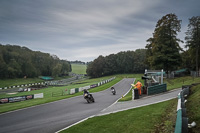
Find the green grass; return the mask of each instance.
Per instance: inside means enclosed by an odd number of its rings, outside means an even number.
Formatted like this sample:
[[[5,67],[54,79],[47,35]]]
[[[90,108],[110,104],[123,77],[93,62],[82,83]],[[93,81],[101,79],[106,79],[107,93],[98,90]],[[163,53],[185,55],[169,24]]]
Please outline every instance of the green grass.
[[[96,117],[89,119],[86,121],[70,128],[63,132],[98,132],[121,133],[125,132],[127,133],[132,132],[136,133],[143,132],[141,133],[150,132],[174,132],[174,127],[176,114],[177,98],[169,101],[161,103],[139,108],[129,110],[108,115],[104,116]],[[1,97],[6,97],[26,95],[31,94],[44,93],[44,99],[36,99],[19,102],[14,103],[2,104],[0,106],[0,113],[6,112],[14,110],[28,107],[41,104],[55,101],[76,96],[82,95],[82,91],[73,95],[69,95],[53,97],[51,95],[53,91],[58,93],[63,91],[66,89],[77,88],[97,83],[103,80],[110,78],[114,76],[109,76],[105,77],[92,79],[89,79],[78,82],[68,86],[56,87],[51,87],[44,89],[29,92],[25,92],[19,93],[15,95],[9,95],[5,94],[0,96]],[[192,94],[190,95],[186,104],[187,110],[187,114],[189,118],[189,124],[193,121],[197,122],[197,127],[191,130],[194,132],[199,132],[200,128],[200,96],[200,85],[192,88]],[[200,82],[200,78],[193,78],[189,76],[185,77],[177,78],[165,81],[168,85],[168,90],[182,87],[182,85],[188,85],[194,83]],[[119,75],[115,75],[117,78],[111,82],[95,88],[91,89],[90,92],[96,92],[101,91],[110,87],[118,82],[123,78],[134,78],[141,79],[142,74],[121,74]],[[132,91],[126,95],[132,99]]]
[[[7,87],[21,85],[32,83],[44,82],[44,80],[37,78],[25,78],[27,79],[23,78],[16,78],[14,79],[0,79],[0,88],[3,87]],[[66,76],[62,77],[57,77],[53,79],[55,80],[59,80],[63,79],[70,78],[70,76]]]
[[[194,78],[190,76],[186,76],[184,77],[179,77],[172,79],[164,79],[164,83],[168,84],[167,85],[167,90],[171,90],[175,89],[180,88],[184,85],[186,85],[194,83],[200,83],[200,77],[196,77]],[[119,102],[128,101],[132,100],[132,89],[126,96],[121,98],[119,101]],[[140,81],[144,86],[144,80],[141,80],[141,78],[142,74],[140,75],[135,75],[137,76],[134,84],[138,81],[136,80],[140,80]]]
[[[82,92],[79,92],[72,95],[68,95],[52,97],[52,92],[57,94],[60,93],[65,92],[66,89],[69,89],[82,87],[90,85],[95,84],[106,79],[108,79],[112,77],[113,76],[107,76],[107,77],[91,79],[89,79],[79,82],[79,84],[73,84],[68,86],[56,87],[50,87],[43,89],[27,92],[21,92],[13,95],[5,94],[0,94],[0,98],[10,97],[28,95],[33,94],[44,93],[44,98],[40,99],[36,99],[28,100],[20,102],[11,103],[3,104],[0,105],[0,113],[11,111],[18,109],[19,109],[32,106],[46,103],[55,101],[72,97],[82,95]],[[123,78],[120,76],[118,77],[116,77],[116,79],[110,82],[98,87],[91,89],[90,88],[90,92],[96,92],[104,90],[111,87],[112,86],[121,80]]]
[[[196,77],[194,78],[190,76],[186,76],[182,77],[178,77],[173,79],[164,79],[164,83],[167,83],[167,90],[172,90],[173,89],[180,88],[184,85],[189,85],[193,83],[200,83],[200,77]]]
[[[63,133],[67,132],[68,133],[76,132],[77,133],[86,132],[93,133],[91,132],[100,133],[102,132],[107,133],[133,133],[131,132],[137,133],[164,132],[168,133],[169,132],[174,132],[174,129],[176,120],[176,116],[177,98],[168,101],[143,107],[115,113],[108,115],[91,118],[62,132]],[[189,130],[189,132],[199,133],[200,129],[200,85],[193,87],[190,95],[186,104],[187,111],[187,115],[189,119],[189,123],[193,122],[194,120],[197,124],[198,125],[194,128]],[[196,83],[194,82],[199,82],[199,78],[194,79],[194,80],[190,77],[184,77],[180,78],[177,78],[172,80],[172,82],[178,82],[171,89],[175,87],[181,87],[182,85]],[[183,84],[183,79],[185,80]]]
[[[128,101],[132,100],[132,89],[131,89],[126,96],[122,97],[119,101],[119,102]],[[133,78],[136,78],[134,84],[136,84],[138,80],[142,83],[143,86],[144,84],[144,80],[143,80],[140,78],[144,75],[142,74],[137,74],[133,76],[135,77]],[[132,86],[132,88],[133,88],[133,87]]]
[[[26,78],[28,79],[21,78],[18,78],[14,79],[3,79],[5,80],[1,79],[0,80],[0,89],[2,87],[6,87],[19,85],[33,83],[43,82],[44,80],[37,78]]]
[[[86,132],[91,133],[95,132],[96,133],[148,133],[155,132],[156,130],[156,125],[161,122],[161,118],[167,113],[166,110],[172,106],[178,100],[171,100],[169,101],[160,103],[147,106],[120,112],[108,115],[91,118],[68,129],[61,132],[62,133],[75,133],[73,132],[79,133]],[[166,126],[169,125],[167,122]]]
[[[84,80],[77,83],[73,83],[73,84],[67,86],[55,87],[49,87],[45,89],[37,90],[28,92],[24,92],[18,93],[14,95],[4,94],[0,94],[0,98],[10,97],[28,95],[33,94],[44,93],[44,98],[42,99],[36,99],[20,102],[5,104],[0,105],[0,113],[14,110],[32,106],[41,104],[55,101],[63,99],[68,98],[75,96],[82,95],[82,92],[77,93],[73,95],[68,95],[52,97],[52,93],[60,93],[65,92],[66,89],[78,88],[80,87],[87,86],[93,84],[95,84],[106,79],[108,79],[114,76],[118,77],[117,78],[111,82],[95,88],[91,89],[90,92],[94,92],[101,91],[105,89],[109,88],[113,85],[120,81],[121,79],[126,78],[136,78],[136,82],[139,79],[141,79],[142,74],[119,74],[121,75],[106,76],[106,77],[90,79]],[[184,78],[185,80],[185,84],[189,84],[187,83],[192,81],[194,80],[190,77],[187,77],[179,79],[178,78],[171,81],[170,82],[170,83],[176,81],[180,82],[178,86],[181,87],[182,85],[181,83]],[[126,95],[128,96],[121,100],[122,101],[131,100],[132,98],[132,91],[131,91]],[[199,81],[200,78],[195,78],[194,81],[195,82]],[[177,87],[176,85],[174,88]],[[188,81],[186,81],[187,78]]]
[[[189,130],[189,132],[195,133],[199,133],[200,129],[200,85],[196,86],[195,86],[191,88],[191,94],[190,94],[188,99],[187,100],[186,104],[187,112],[187,116],[189,119],[189,123],[192,123],[194,120],[196,123],[196,127]]]
[[[128,101],[132,100],[132,88],[125,97],[124,95],[118,102],[121,102]]]
[[[87,65],[79,64],[71,64],[72,69],[72,73],[81,74],[86,74],[86,71]]]

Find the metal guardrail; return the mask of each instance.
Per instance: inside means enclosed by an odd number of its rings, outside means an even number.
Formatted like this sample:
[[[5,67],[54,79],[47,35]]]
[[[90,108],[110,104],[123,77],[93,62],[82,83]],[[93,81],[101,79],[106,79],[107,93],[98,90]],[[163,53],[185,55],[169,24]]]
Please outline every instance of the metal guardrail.
[[[192,86],[182,86],[182,90],[178,95],[177,113],[176,124],[175,129],[175,133],[188,133],[188,119],[186,115],[186,113],[185,100],[186,96],[187,98],[190,92],[190,87]]]

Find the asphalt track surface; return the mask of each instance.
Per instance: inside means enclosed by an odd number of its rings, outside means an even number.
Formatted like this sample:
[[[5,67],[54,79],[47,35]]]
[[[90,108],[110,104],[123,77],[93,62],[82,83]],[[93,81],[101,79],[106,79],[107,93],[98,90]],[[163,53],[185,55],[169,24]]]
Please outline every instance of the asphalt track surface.
[[[0,133],[36,133],[53,133],[57,131],[73,124],[81,120],[93,115],[97,114],[104,109],[110,106],[130,89],[132,84],[134,80],[133,78],[127,78],[122,80],[116,84],[114,86],[116,90],[116,95],[112,95],[111,90],[107,89],[103,91],[95,93],[92,93],[96,103],[92,103],[88,104],[84,98],[82,97],[84,96],[79,96],[50,103],[41,105],[12,112],[1,114],[0,115]]]
[[[167,101],[171,99],[177,98],[178,94],[181,92],[182,88],[177,88],[179,89],[176,89],[162,93],[161,93],[154,95],[146,96],[139,99],[132,100],[130,101],[122,102],[118,102],[115,104],[103,110],[98,114],[96,116],[106,115],[107,114],[114,113],[122,111],[131,109],[141,107],[146,106],[157,103]]]

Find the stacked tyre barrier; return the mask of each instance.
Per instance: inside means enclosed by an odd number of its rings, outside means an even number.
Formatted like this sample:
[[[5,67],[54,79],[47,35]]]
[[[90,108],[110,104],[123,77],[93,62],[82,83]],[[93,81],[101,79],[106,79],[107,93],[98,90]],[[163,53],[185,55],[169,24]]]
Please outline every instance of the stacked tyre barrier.
[[[80,78],[75,77],[71,77],[73,78],[59,80],[55,81],[48,81],[37,83],[31,83],[19,85],[14,86],[4,87],[0,88],[0,90],[9,89],[14,88],[27,87],[35,85],[42,85],[57,86],[62,86],[66,85],[71,82],[76,80]]]
[[[186,99],[189,95],[190,94],[190,90],[191,86],[189,85],[185,85],[187,86],[182,86],[182,91],[178,94],[178,98],[177,113],[176,124],[175,129],[175,133],[188,133],[188,119],[186,113],[186,107],[185,105]]]
[[[35,85],[45,85],[46,83],[47,82],[43,82],[39,83],[33,83],[25,84],[14,86],[12,86],[0,88],[0,90],[9,89],[14,88],[27,87]]]

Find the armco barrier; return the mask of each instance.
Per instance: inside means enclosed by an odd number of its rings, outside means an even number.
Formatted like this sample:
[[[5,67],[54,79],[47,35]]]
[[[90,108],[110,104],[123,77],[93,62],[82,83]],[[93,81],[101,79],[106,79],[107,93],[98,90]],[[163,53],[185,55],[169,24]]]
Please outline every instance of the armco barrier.
[[[178,109],[177,116],[175,129],[175,133],[182,133],[182,113],[181,108],[179,111]]]
[[[188,119],[186,114],[185,99],[189,94],[190,88],[192,86],[182,86],[182,90],[178,95],[177,113],[176,124],[175,129],[175,133],[188,133]]]
[[[166,91],[167,89],[166,90],[167,86],[166,84],[162,84],[160,85],[156,85],[148,87],[147,91],[147,95],[149,95],[161,93]]]

